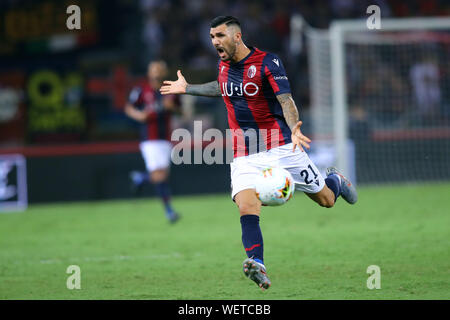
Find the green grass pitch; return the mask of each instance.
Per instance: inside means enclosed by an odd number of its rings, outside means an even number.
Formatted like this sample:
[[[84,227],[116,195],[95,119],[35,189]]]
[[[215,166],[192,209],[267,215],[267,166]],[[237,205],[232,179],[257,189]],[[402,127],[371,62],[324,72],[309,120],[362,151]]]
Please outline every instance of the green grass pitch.
[[[174,205],[183,216],[176,225],[169,225],[164,217],[161,203],[156,199],[135,199],[100,202],[33,205],[24,213],[0,214],[0,299],[212,299],[216,300],[239,299],[450,299],[450,211],[449,207],[450,183],[363,187],[359,189],[359,202],[352,207],[340,199],[334,208],[326,209],[318,206],[301,193],[296,193],[291,201],[282,207],[262,209],[261,226],[264,238],[265,262],[273,286],[264,293],[242,274],[242,262],[246,256],[241,243],[241,234],[238,211],[227,194],[174,198]],[[69,265],[78,265],[81,270],[81,290],[68,290],[65,284],[70,275],[65,272]],[[381,270],[381,289],[369,290],[366,285],[369,276],[366,272],[368,265],[378,265]]]

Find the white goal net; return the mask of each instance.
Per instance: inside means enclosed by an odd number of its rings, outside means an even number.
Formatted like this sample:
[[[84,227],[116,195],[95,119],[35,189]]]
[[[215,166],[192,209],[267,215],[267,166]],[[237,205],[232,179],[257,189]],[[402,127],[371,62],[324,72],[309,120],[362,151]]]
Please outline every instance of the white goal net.
[[[450,19],[436,18],[392,19],[382,20],[381,30],[368,30],[364,20],[335,22],[329,30],[321,31],[308,28],[306,34],[310,78],[312,134],[315,140],[331,143],[335,149],[335,164],[348,174],[353,165],[357,181],[361,183],[370,183],[427,180],[450,180]],[[351,147],[355,153],[349,152]]]

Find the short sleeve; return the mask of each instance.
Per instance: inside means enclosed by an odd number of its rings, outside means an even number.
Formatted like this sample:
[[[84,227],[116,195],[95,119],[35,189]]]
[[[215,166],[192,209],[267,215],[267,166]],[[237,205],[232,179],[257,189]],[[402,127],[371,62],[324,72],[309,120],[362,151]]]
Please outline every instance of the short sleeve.
[[[276,95],[287,93],[291,93],[289,81],[283,64],[281,60],[277,55],[268,53],[265,57],[263,62],[264,74],[271,86],[273,91]]]
[[[139,87],[134,87],[131,91],[128,98],[128,102],[133,105],[136,106],[138,106],[141,102],[141,97],[142,89]]]
[[[217,76],[216,79],[218,79],[220,74],[220,70],[221,60],[219,59],[217,63],[217,69],[216,67],[217,72]]]

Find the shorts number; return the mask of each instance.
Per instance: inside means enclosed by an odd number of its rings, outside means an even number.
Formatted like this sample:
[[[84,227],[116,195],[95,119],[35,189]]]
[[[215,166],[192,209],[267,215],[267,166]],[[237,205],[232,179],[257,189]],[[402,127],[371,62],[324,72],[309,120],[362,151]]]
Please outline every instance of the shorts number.
[[[304,180],[304,182],[307,184],[311,184],[309,183],[313,182],[313,179],[309,180],[309,174],[308,170],[305,169],[300,172],[300,176],[305,179]],[[308,165],[308,167],[313,175],[314,175],[314,179],[317,179],[318,175],[313,169],[311,165]]]

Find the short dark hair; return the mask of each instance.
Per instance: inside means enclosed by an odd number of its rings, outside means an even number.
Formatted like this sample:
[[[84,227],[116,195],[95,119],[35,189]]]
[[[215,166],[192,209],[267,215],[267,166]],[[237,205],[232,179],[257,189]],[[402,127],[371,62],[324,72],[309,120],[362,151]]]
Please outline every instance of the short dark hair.
[[[235,25],[236,25],[240,28],[241,27],[240,23],[238,19],[232,16],[218,16],[211,21],[211,28],[215,28],[216,27],[223,24],[226,24],[226,26]]]

